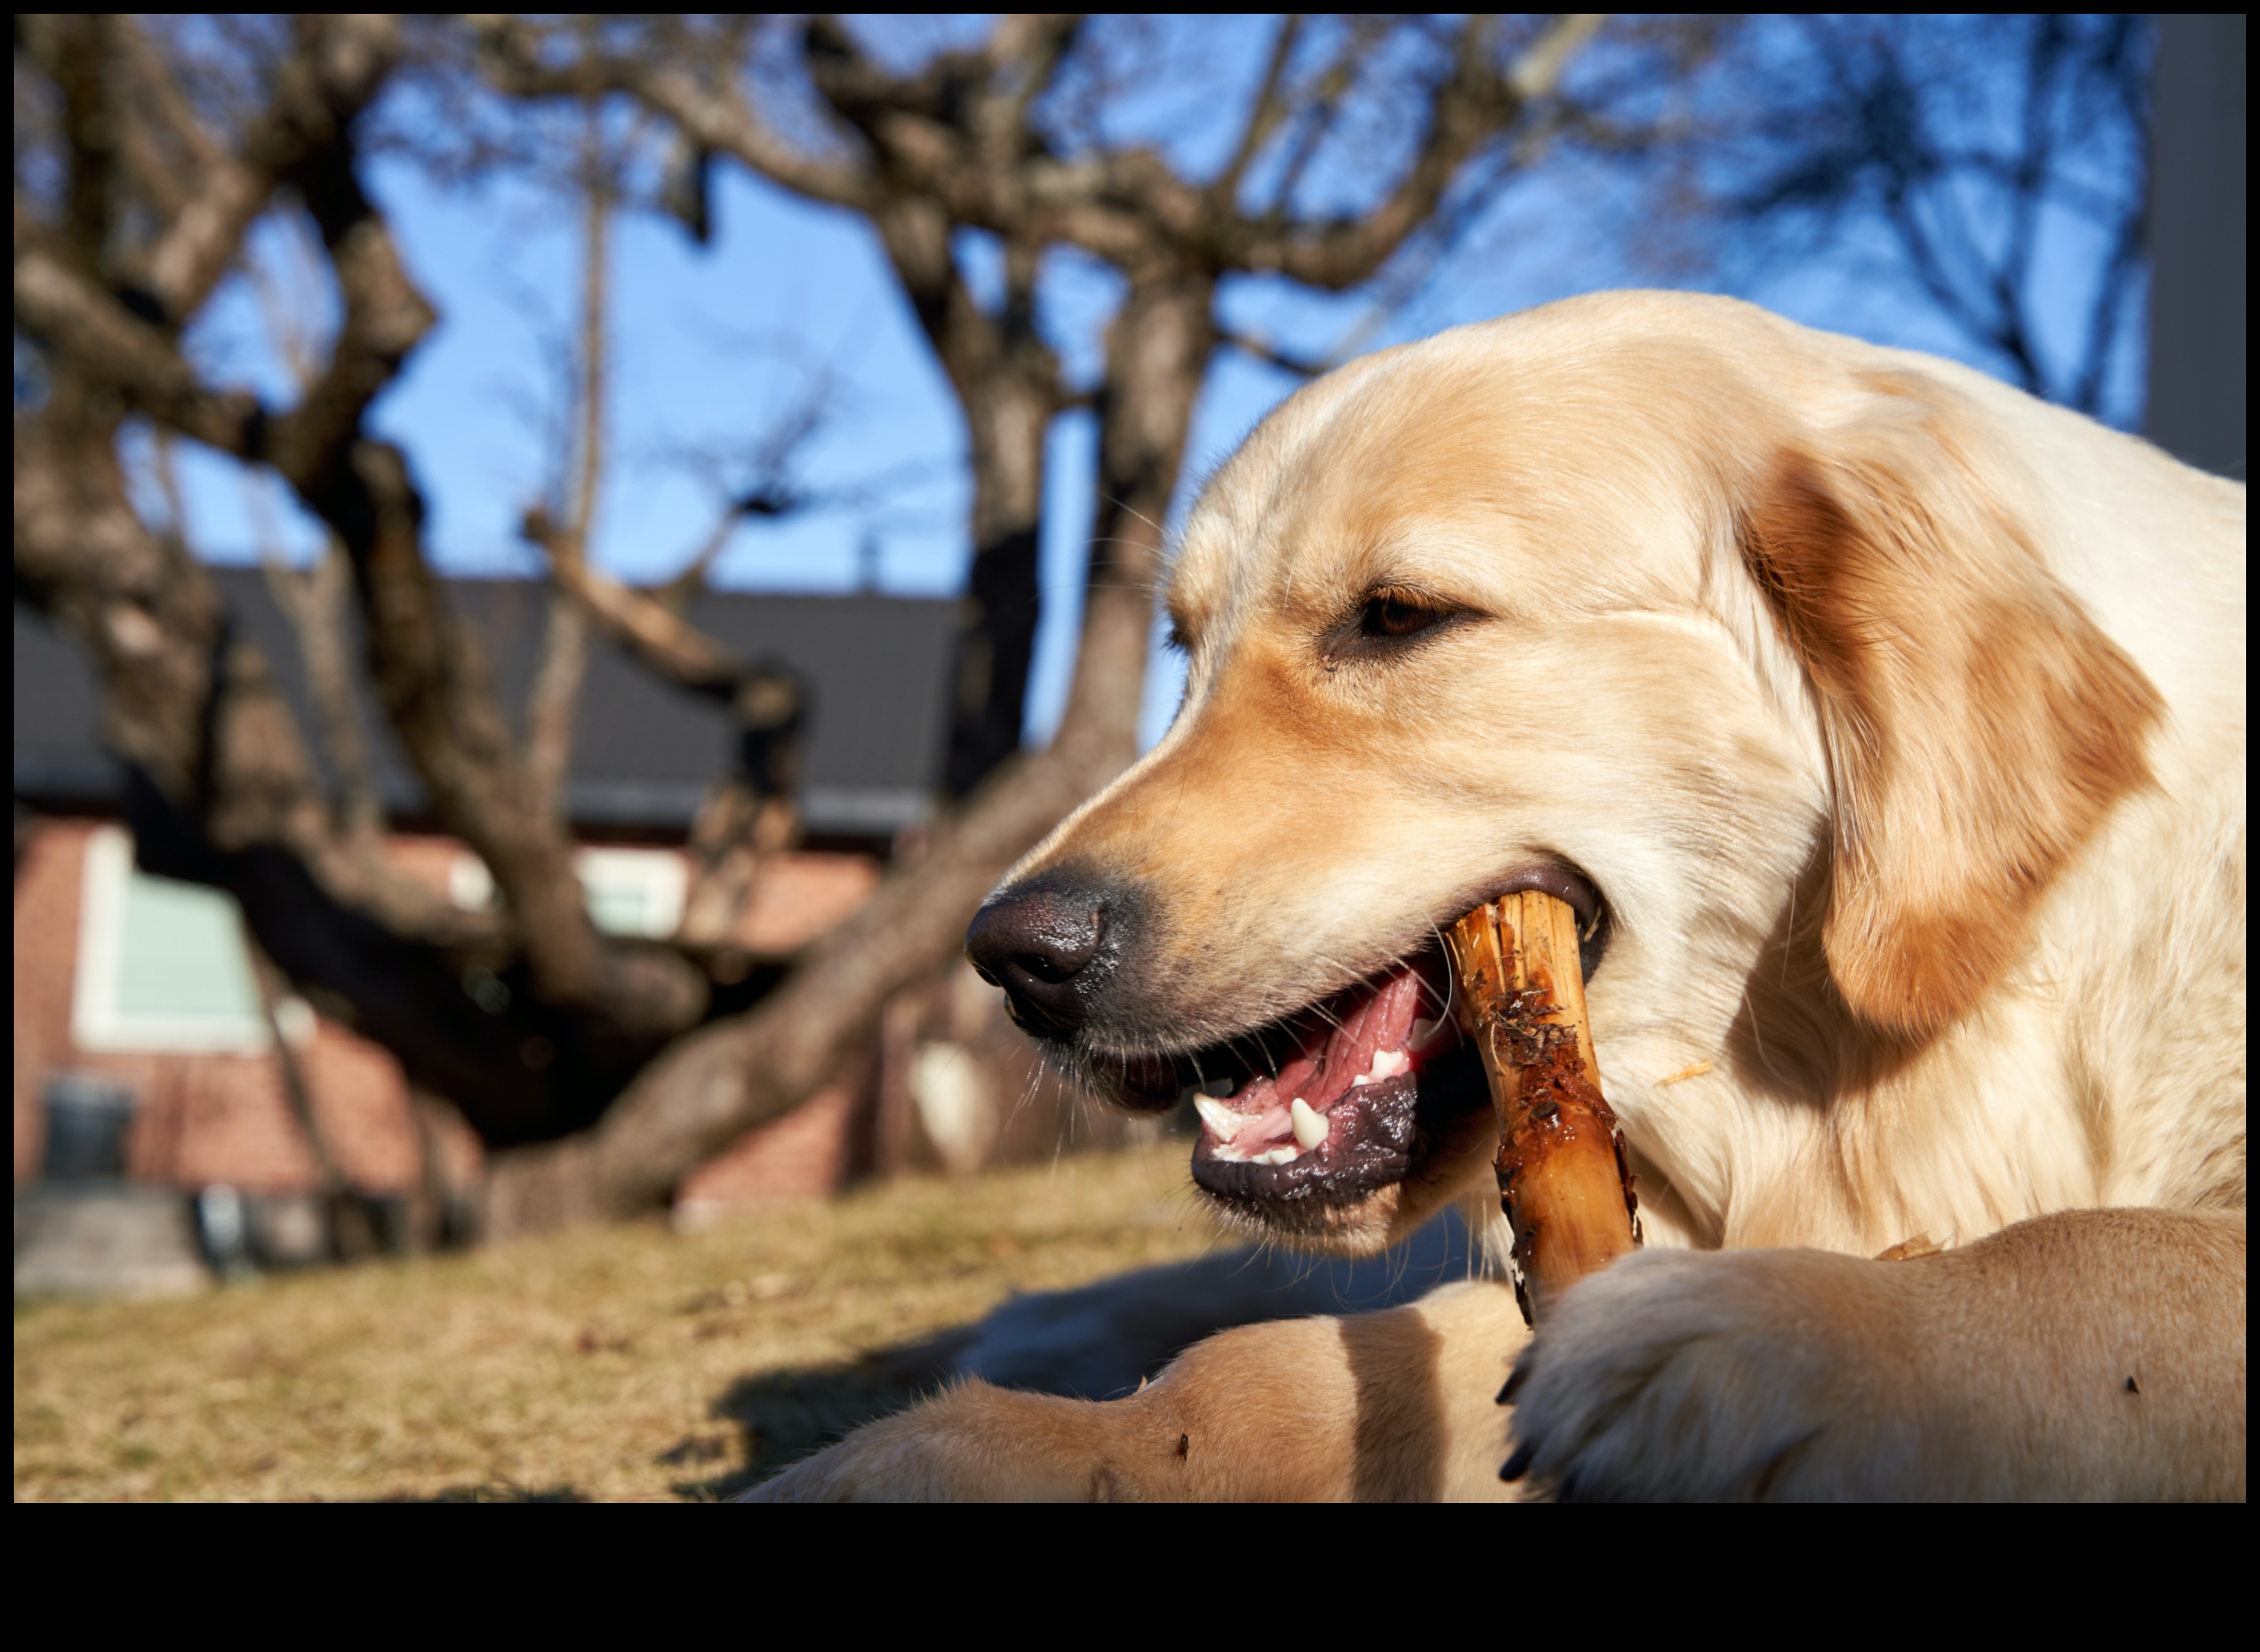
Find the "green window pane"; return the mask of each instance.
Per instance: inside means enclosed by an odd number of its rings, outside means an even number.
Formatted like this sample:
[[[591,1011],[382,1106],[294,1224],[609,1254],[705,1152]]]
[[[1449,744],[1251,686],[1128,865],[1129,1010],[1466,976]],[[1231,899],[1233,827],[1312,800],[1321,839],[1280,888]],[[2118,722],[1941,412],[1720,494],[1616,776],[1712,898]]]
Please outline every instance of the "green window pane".
[[[215,890],[147,876],[136,870],[127,876],[117,990],[117,1010],[121,1016],[189,1016],[240,1020],[260,1019],[262,1011],[232,898]]]
[[[651,921],[648,891],[640,886],[607,880],[583,878],[584,893],[591,921],[599,930],[611,933],[633,935],[645,933]]]

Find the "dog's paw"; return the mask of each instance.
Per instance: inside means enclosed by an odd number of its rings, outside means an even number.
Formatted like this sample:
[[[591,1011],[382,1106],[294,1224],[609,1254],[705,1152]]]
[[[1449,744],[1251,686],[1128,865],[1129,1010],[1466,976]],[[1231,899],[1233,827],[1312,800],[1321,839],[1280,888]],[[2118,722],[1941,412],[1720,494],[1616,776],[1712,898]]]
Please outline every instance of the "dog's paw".
[[[1570,1291],[1519,1361],[1503,1398],[1513,1400],[1514,1450],[1502,1474],[1563,1500],[1763,1500],[1862,1496],[1877,1450],[1890,1451],[1893,1347],[1903,1347],[1899,1301],[1881,1264],[1813,1250],[1715,1253],[1646,1251],[1627,1258]]]
[[[1080,1433],[1073,1425],[1078,1417],[1106,1409],[1048,1396],[1019,1393],[971,1380],[892,1417],[871,1423],[739,1496],[745,1502],[938,1502],[1108,1500],[1112,1484],[1108,1475],[1070,1448]]]
[[[738,1497],[735,1501],[755,1503],[921,1502],[964,1500],[980,1494],[963,1482],[962,1434],[932,1404],[861,1427],[839,1442],[798,1462]]]
[[[739,1503],[823,1503],[915,1499],[883,1496],[884,1473],[872,1474],[871,1455],[858,1434],[805,1458],[729,1500]]]
[[[884,1467],[871,1463],[869,1451],[857,1436],[854,1436],[805,1458],[730,1499],[740,1503],[824,1503],[918,1499],[887,1496]]]

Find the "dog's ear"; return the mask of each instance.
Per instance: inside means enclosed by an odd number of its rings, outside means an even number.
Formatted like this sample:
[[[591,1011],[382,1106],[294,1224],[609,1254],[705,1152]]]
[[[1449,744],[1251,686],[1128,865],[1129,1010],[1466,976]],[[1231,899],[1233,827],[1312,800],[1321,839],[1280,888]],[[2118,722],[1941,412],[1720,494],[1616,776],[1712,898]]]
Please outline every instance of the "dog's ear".
[[[1741,523],[1741,550],[1818,697],[1834,790],[1834,862],[1822,938],[1832,976],[1850,1007],[1871,1025],[1911,1037],[1927,1033],[1962,1014],[2020,948],[2041,895],[2116,800],[2149,779],[2146,738],[2163,710],[2157,690],[2049,574],[1974,433],[1980,427],[1942,384],[1897,377],[1883,382],[1861,420],[1785,444],[1758,483]]]

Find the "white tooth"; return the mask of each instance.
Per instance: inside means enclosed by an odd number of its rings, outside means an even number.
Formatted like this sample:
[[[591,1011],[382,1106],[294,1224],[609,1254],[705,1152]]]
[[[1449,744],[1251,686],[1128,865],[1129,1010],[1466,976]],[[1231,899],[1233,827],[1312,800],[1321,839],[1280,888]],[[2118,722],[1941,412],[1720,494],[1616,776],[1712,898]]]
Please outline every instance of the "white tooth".
[[[1327,1139],[1330,1129],[1329,1120],[1309,1107],[1300,1097],[1291,1101],[1290,1113],[1293,1134],[1299,1148],[1306,1151],[1313,1148]]]
[[[1205,1126],[1221,1141],[1228,1141],[1235,1136],[1245,1123],[1245,1117],[1205,1096],[1195,1095],[1194,1105],[1197,1112]]]
[[[1264,1165],[1280,1165],[1292,1162],[1299,1156],[1298,1150],[1293,1148],[1284,1146],[1256,1155],[1248,1162]]]
[[[1411,1069],[1410,1057],[1403,1051],[1387,1051],[1377,1049],[1373,1055],[1367,1072],[1353,1079],[1353,1087],[1368,1085],[1402,1075]]]

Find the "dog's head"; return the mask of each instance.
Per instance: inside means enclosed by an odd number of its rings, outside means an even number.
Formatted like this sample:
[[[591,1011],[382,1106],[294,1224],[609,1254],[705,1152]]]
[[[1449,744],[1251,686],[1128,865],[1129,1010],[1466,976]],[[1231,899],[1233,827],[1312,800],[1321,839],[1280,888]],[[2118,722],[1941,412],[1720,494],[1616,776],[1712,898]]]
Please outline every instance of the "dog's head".
[[[1915,364],[1721,301],[1633,295],[1573,302],[1367,359],[1305,389],[1275,413],[1210,483],[1187,523],[1169,604],[1190,668],[1184,706],[1162,742],[1026,857],[976,918],[968,948],[1020,1021],[1094,1086],[1132,1107],[1166,1108],[1197,1090],[1196,1181],[1215,1201],[1270,1234],[1355,1249],[1401,1238],[1484,1169],[1493,1133],[1481,1070],[1452,1031],[1437,930],[1480,901],[1520,887],[1560,893],[1579,911],[1599,1062],[1637,1146],[1653,1099],[1641,1081],[1723,1050],[1754,968],[1809,896],[1827,975],[1809,986],[1881,1040],[1922,1041],[1964,1012],[2018,951],[2041,892],[2114,799],[2142,781],[2156,693],[2049,574],[2015,503],[2030,483],[1991,445],[1963,394]]]

